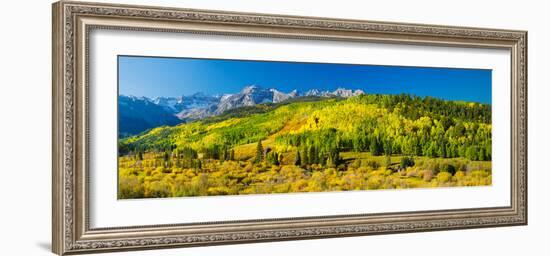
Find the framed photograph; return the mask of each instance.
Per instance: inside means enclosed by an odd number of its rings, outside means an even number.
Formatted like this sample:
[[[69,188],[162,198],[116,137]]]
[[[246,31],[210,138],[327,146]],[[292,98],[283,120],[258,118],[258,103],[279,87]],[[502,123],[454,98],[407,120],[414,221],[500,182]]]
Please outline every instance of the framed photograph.
[[[63,254],[191,246],[490,227],[527,224],[527,31],[520,31],[304,17],[60,1],[53,5],[53,252]]]

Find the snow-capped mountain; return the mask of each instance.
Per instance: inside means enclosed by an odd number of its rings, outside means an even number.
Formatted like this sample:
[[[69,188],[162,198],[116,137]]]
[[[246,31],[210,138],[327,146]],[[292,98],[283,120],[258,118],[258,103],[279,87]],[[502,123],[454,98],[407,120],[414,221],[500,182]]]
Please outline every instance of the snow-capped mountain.
[[[130,135],[137,134],[148,129],[164,125],[174,125],[182,122],[178,118],[171,113],[148,98],[144,97],[126,96],[120,95],[118,99],[119,127],[119,136],[123,137]]]
[[[152,102],[162,107],[166,110],[170,112],[177,112],[177,109],[179,106],[183,101],[183,97],[156,97],[152,99]]]
[[[167,111],[175,113],[179,113],[185,110],[191,110],[201,108],[206,108],[219,102],[220,98],[219,96],[213,96],[207,95],[201,92],[199,92],[192,95],[187,96],[171,97],[157,97],[151,100],[154,103],[166,109]]]
[[[259,86],[254,85],[250,85],[245,87],[238,93],[226,96],[221,99],[214,113],[215,114],[220,114],[228,110],[244,106],[252,106],[257,104],[268,103],[277,103],[291,98],[296,97],[291,94],[287,94],[279,91],[275,89],[269,89],[263,88]]]
[[[213,115],[217,108],[217,104],[213,104],[208,106],[200,108],[185,109],[175,115],[181,120],[186,121],[198,120],[196,119],[202,119]]]
[[[339,97],[343,97],[345,98],[355,96],[362,94],[364,94],[364,91],[360,90],[356,90],[354,91],[349,89],[339,88],[332,92],[333,97],[334,96]]]
[[[330,92],[326,91],[321,91],[317,89],[312,89],[308,91],[303,95],[306,96],[324,96],[328,94]]]
[[[123,134],[136,134],[150,128],[162,125],[173,125],[178,123],[200,119],[221,114],[228,110],[246,106],[253,106],[257,104],[272,103],[279,103],[293,98],[309,96],[310,97],[349,97],[364,94],[363,90],[352,90],[343,88],[339,88],[333,91],[322,91],[315,89],[309,90],[303,95],[296,90],[286,93],[273,88],[264,88],[257,85],[250,85],[245,87],[239,92],[234,94],[214,95],[208,95],[199,92],[192,95],[175,97],[158,97],[151,99],[146,97],[124,96],[119,96],[119,104],[120,122],[130,122],[120,124],[121,127],[125,127]]]
[[[365,93],[364,91],[359,89],[355,90],[347,89],[343,88],[339,88],[335,90],[331,92],[331,91],[324,90],[326,91],[321,91],[317,89],[312,89],[306,92],[304,96],[309,96],[328,97],[343,97],[345,98],[355,96],[362,94],[366,94]]]
[[[292,92],[287,94],[279,91],[275,89],[270,89],[270,91],[273,95],[272,100],[273,103],[276,103],[284,101],[297,96],[297,94]]]

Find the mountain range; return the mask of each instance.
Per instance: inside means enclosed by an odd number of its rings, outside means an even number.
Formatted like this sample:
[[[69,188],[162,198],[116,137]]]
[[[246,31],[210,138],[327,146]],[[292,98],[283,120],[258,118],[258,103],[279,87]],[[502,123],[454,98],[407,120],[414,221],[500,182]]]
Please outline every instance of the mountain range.
[[[301,94],[297,89],[287,93],[271,88],[265,88],[255,85],[250,85],[245,87],[239,92],[234,94],[214,95],[210,95],[200,92],[190,95],[175,97],[157,97],[153,98],[119,95],[119,137],[124,137],[137,134],[152,128],[165,125],[174,125],[180,123],[187,122],[221,114],[232,109],[259,104],[283,102],[290,99],[302,97],[341,97],[345,98],[365,93],[361,90],[354,90],[341,88],[331,91],[313,89]]]

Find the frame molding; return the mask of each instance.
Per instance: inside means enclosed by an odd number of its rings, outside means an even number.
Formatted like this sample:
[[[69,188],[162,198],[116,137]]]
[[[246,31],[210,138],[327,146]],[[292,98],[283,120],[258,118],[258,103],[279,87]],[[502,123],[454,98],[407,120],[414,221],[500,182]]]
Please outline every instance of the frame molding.
[[[224,244],[380,234],[520,225],[527,225],[527,31],[520,31],[397,23],[244,13],[141,6],[118,5],[62,1],[53,4],[52,81],[53,111],[52,130],[52,198],[53,204],[52,250],[59,255],[90,252]],[[87,183],[88,167],[88,46],[89,32],[95,29],[108,29],[233,35],[259,37],[295,38],[313,40],[334,40],[464,47],[509,49],[511,53],[512,121],[511,206],[507,207],[371,214],[257,220],[96,229],[89,228]]]

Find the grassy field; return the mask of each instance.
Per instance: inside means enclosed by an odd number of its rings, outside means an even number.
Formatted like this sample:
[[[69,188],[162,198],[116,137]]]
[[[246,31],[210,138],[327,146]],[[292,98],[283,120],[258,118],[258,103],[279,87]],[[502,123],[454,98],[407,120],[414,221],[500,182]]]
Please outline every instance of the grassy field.
[[[285,154],[280,165],[269,165],[265,163],[254,163],[250,160],[223,161],[208,159],[200,160],[200,168],[182,168],[176,157],[165,161],[161,155],[145,154],[142,161],[127,156],[119,158],[119,198],[138,198],[252,194],[363,190],[419,188],[465,186],[482,186],[491,184],[491,161],[472,161],[461,158],[444,159],[440,158],[416,157],[414,166],[400,167],[402,156],[373,156],[366,152],[341,152],[342,164],[332,167],[318,165],[298,166],[291,164],[295,159],[295,154],[291,153]],[[251,160],[252,156],[241,152],[240,158]]]

